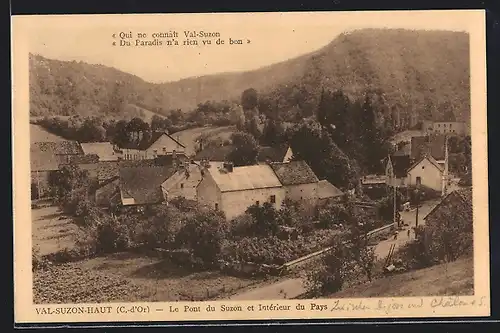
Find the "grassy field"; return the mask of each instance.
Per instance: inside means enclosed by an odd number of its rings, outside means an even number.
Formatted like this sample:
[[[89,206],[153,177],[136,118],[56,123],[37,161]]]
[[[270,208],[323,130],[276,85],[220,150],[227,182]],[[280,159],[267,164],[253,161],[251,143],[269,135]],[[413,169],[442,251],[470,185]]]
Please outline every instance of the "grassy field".
[[[37,209],[32,209],[32,237],[33,245],[39,249],[41,255],[45,255],[58,252],[64,249],[72,249],[75,245],[75,240],[80,229],[74,224],[73,224],[71,219],[62,215],[58,207],[51,206]]]
[[[31,144],[35,143],[36,142],[53,142],[64,141],[65,139],[54,134],[50,133],[41,127],[41,126],[33,124],[30,124],[30,140]]]
[[[233,294],[238,290],[259,283],[263,280],[227,276],[215,271],[195,272],[184,269],[166,260],[128,252],[114,254],[71,263],[55,265],[34,272],[34,295],[35,303],[95,302],[169,301],[192,301],[219,298],[227,294]]]
[[[226,276],[218,272],[193,272],[161,259],[134,253],[119,253],[75,262],[55,265],[34,272],[34,301],[39,304],[45,303],[135,301],[163,301],[212,299],[235,293],[239,289],[247,287],[263,281]],[[75,241],[80,231],[78,227],[72,223],[71,219],[64,217],[57,207],[52,206],[32,210],[32,231],[33,245],[39,249],[41,255],[46,255],[75,247]]]
[[[190,155],[195,153],[196,142],[201,136],[206,140],[213,140],[217,138],[228,139],[231,135],[236,130],[234,126],[224,126],[222,127],[200,127],[188,129],[174,133],[172,136],[181,142],[186,146],[186,153]]]
[[[381,278],[372,282],[352,287],[328,296],[332,298],[369,297],[408,297],[431,296],[468,295],[474,295],[474,279],[473,258],[464,258],[451,263],[438,265],[428,268]]]

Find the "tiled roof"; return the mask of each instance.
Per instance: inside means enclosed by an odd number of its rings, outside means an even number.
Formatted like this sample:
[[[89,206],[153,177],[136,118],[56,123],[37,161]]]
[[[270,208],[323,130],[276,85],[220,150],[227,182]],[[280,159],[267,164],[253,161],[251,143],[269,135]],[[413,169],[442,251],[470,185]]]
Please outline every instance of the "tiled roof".
[[[318,182],[318,196],[321,200],[322,199],[337,197],[342,196],[345,194],[344,193],[328,181],[326,180],[322,180]]]
[[[262,165],[254,165],[238,167],[234,167],[232,172],[228,172],[222,169],[213,168],[209,168],[208,171],[219,188],[221,192],[236,191],[257,189],[277,187],[281,187],[281,184],[273,170],[269,165],[264,164]]]
[[[161,185],[163,182],[175,173],[175,168],[171,167],[128,167],[119,169],[120,179],[120,187],[123,197],[134,199],[135,204],[143,204],[158,203],[164,201]]]
[[[393,156],[410,156],[411,154],[411,143],[406,143],[406,144],[393,154]]]
[[[69,155],[84,154],[83,150],[81,146],[77,141],[73,141],[65,140],[66,141],[48,142],[37,142],[32,145],[43,151],[49,149],[48,147],[53,150],[54,154],[59,155]]]
[[[59,166],[58,160],[54,152],[53,147],[49,146],[32,145],[30,149],[30,163],[31,171],[53,171],[59,169],[58,164]]]
[[[69,162],[75,164],[97,164],[99,161],[99,156],[96,154],[91,154],[89,155],[71,155],[69,158]]]
[[[211,147],[204,149],[196,154],[193,159],[197,161],[205,160],[222,162],[227,161],[227,157],[234,147],[231,145],[224,145],[226,146],[212,147]]]
[[[257,159],[260,162],[264,162],[268,161],[275,162],[283,162],[283,160],[287,152],[289,146],[283,145],[275,147],[270,147],[266,146],[260,147]]]
[[[435,166],[439,171],[443,171],[443,166],[440,165],[432,156],[428,155],[425,155],[422,157],[412,165],[408,168],[408,171],[412,170],[414,168],[419,164],[425,159],[429,160],[429,162]]]
[[[445,158],[445,149],[446,137],[443,135],[433,135],[429,136],[420,136],[412,137],[411,142],[411,158],[415,160],[419,159],[426,154],[430,154],[433,158],[437,160],[441,160]]]
[[[437,211],[442,208],[446,208],[446,206],[455,201],[460,200],[460,205],[464,205],[470,208],[472,207],[472,188],[466,188],[458,189],[449,193],[423,218],[426,219],[431,216]]]
[[[146,150],[162,136],[165,135],[167,136],[179,145],[184,148],[185,148],[185,146],[166,132],[155,132],[151,134],[151,139],[147,141],[142,141],[138,143],[129,143],[119,148],[122,148],[129,149]]]
[[[110,180],[119,176],[119,163],[117,162],[99,162],[97,168],[98,180],[100,183],[103,182]]]
[[[96,142],[92,143],[80,143],[85,155],[96,154],[99,156],[99,161],[116,161],[118,158],[118,156],[114,149],[112,144],[109,142]]]
[[[271,166],[280,181],[284,185],[298,185],[303,184],[314,183],[318,182],[318,179],[314,173],[305,161],[293,161],[286,163],[272,163]]]
[[[391,161],[393,166],[393,170],[395,177],[400,178],[406,177],[408,169],[410,168],[411,164],[410,156],[408,155],[394,155],[391,157]]]

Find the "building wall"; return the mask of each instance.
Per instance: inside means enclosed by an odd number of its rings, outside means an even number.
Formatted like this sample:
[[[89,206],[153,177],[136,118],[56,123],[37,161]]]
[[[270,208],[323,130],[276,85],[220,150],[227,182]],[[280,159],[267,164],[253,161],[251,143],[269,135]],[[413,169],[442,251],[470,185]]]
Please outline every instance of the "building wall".
[[[196,165],[190,164],[188,168],[189,168],[189,177],[186,177],[186,174],[184,170],[180,170],[173,175],[165,181],[162,185],[162,189],[167,196],[167,200],[169,200],[179,196],[185,197],[187,199],[192,200],[196,200],[197,196],[197,187],[200,182],[202,178],[200,167]]]
[[[297,201],[307,205],[313,206],[317,204],[318,198],[318,183],[311,183],[309,184],[292,185],[284,186],[286,197],[294,201]]]
[[[464,135],[466,131],[466,127],[464,123],[458,122],[434,122],[432,132],[434,133],[445,134]]]
[[[184,153],[184,148],[173,140],[173,139],[166,135],[162,135],[159,139],[150,146],[146,151],[146,158],[151,159],[155,157],[155,150],[157,155],[167,155],[171,154],[174,150],[179,153],[180,152]]]
[[[40,194],[40,197],[46,197],[49,193],[50,188],[49,187],[49,178],[51,173],[55,172],[57,171],[41,171],[37,172],[32,170],[31,175],[31,183],[32,185],[36,185],[39,190]]]
[[[290,147],[288,148],[283,160],[284,163],[289,162],[290,162],[293,156],[293,152]]]
[[[108,206],[110,203],[110,199],[113,194],[117,191],[119,184],[119,179],[116,179],[97,189],[95,193],[95,199],[96,205],[101,206]]]
[[[196,194],[198,203],[206,206],[214,210],[216,203],[220,209],[221,205],[221,193],[217,186],[215,182],[208,172],[206,172],[202,180],[198,185],[196,189]]]
[[[442,191],[442,177],[443,175],[441,171],[427,159],[423,159],[421,162],[408,172],[408,176],[406,180],[406,185],[415,185],[416,183],[417,177],[421,177],[421,184],[437,191]]]
[[[220,210],[221,209],[225,214],[228,221],[244,213],[250,205],[254,205],[258,200],[261,205],[266,202],[270,201],[272,195],[276,196],[274,206],[276,209],[280,209],[282,203],[285,198],[286,192],[283,187],[275,187],[273,188],[257,189],[249,190],[226,192],[222,193]]]
[[[122,151],[122,158],[125,160],[139,160],[146,159],[146,151],[139,150],[137,149],[133,149],[123,148]]]

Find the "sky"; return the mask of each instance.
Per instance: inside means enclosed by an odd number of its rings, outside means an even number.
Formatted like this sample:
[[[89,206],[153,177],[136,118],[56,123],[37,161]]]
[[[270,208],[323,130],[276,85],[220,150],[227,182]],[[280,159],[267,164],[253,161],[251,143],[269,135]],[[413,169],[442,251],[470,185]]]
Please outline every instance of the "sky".
[[[340,12],[284,13],[200,14],[99,15],[43,16],[16,17],[19,29],[26,29],[29,40],[29,51],[53,59],[82,61],[93,64],[100,64],[113,67],[138,76],[147,81],[154,82],[163,82],[174,81],[184,78],[218,73],[250,70],[282,61],[314,51],[330,43],[341,33],[364,28],[393,28],[439,30],[469,31],[470,11],[402,11],[400,12]],[[142,32],[148,35],[147,40],[153,40],[152,33],[175,31],[179,33],[178,42],[185,39],[183,31],[219,32],[221,39],[227,40],[225,45],[214,45],[216,38],[212,40],[212,45],[185,46],[162,46],[128,47],[112,46],[113,41],[119,43],[119,32],[133,32],[132,43],[136,40],[135,34]],[[229,38],[243,40],[243,45],[226,45]]]

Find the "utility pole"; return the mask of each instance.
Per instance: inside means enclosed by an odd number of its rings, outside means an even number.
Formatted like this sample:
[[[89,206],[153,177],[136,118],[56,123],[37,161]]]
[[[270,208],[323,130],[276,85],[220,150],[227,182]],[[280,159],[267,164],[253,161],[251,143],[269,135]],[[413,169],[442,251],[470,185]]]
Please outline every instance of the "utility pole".
[[[419,227],[418,226],[419,209],[420,200],[419,198],[420,194],[418,190],[416,191],[417,197],[416,199],[417,201],[416,213],[415,228]]]

